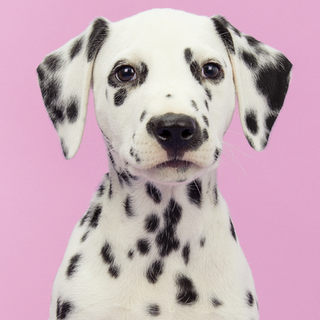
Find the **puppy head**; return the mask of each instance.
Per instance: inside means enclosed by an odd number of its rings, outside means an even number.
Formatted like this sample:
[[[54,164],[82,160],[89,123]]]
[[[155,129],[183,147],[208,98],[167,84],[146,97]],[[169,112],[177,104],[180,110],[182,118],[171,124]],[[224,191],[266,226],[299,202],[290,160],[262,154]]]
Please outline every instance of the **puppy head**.
[[[145,12],[116,23],[111,23],[102,18],[95,20],[84,33],[47,57],[38,68],[39,80],[46,107],[59,134],[65,155],[69,159],[75,154],[80,144],[84,124],[90,81],[93,85],[97,121],[106,140],[110,158],[116,170],[126,169],[132,174],[163,183],[179,183],[193,180],[208,171],[216,168],[222,148],[222,138],[230,123],[235,106],[237,92],[243,130],[251,146],[257,150],[262,150],[266,145],[273,124],[281,108],[287,91],[291,64],[281,53],[241,33],[220,16],[209,18],[169,9],[158,9]]]

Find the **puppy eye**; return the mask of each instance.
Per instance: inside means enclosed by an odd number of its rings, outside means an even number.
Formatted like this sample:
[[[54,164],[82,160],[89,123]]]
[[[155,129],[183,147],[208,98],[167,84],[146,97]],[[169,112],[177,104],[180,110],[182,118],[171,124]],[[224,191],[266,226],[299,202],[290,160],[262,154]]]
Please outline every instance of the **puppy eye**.
[[[221,72],[221,66],[215,63],[208,63],[204,65],[202,69],[202,75],[206,78],[212,79],[216,79],[220,76]]]
[[[121,82],[126,82],[134,80],[136,77],[135,69],[130,66],[120,66],[116,71],[116,78]]]

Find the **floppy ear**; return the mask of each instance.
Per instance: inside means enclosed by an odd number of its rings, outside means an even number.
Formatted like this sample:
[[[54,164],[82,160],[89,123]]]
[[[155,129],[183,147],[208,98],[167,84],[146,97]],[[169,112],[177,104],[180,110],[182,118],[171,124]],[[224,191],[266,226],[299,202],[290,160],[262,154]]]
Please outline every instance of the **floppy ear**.
[[[212,18],[216,30],[223,41],[228,51],[232,66],[240,113],[242,128],[249,143],[255,150],[260,151],[264,149],[267,144],[270,132],[282,107],[288,88],[292,65],[288,59],[280,52],[264,44],[252,37],[242,33],[231,25],[227,20],[220,16],[214,16]]]
[[[39,84],[46,109],[60,138],[62,148],[65,158],[70,159],[75,155],[81,142],[87,110],[87,105],[92,75],[92,70],[96,55],[108,35],[108,23],[106,19],[102,18],[97,18],[84,32],[77,37],[73,39],[57,50],[48,55],[38,67],[37,69]]]

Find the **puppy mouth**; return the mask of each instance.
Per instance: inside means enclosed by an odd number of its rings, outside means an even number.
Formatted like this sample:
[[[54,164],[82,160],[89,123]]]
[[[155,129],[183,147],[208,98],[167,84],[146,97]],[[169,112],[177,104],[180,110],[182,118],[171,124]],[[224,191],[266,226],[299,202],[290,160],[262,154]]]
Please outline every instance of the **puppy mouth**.
[[[191,162],[182,160],[170,160],[161,163],[156,166],[157,169],[159,169],[174,168],[182,170],[187,170],[192,164]]]

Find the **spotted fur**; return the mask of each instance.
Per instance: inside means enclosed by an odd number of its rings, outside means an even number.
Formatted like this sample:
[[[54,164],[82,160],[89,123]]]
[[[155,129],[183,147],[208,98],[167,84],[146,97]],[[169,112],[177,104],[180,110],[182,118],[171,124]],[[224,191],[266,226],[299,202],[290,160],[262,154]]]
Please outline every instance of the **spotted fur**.
[[[257,150],[265,148],[287,92],[291,68],[289,60],[281,53],[250,36],[242,33],[221,16],[203,17],[168,9],[156,9],[113,23],[101,17],[97,19],[80,35],[46,57],[37,69],[40,88],[46,109],[59,136],[64,156],[68,159],[73,158],[79,147],[84,127],[89,90],[92,84],[98,123],[106,143],[109,169],[93,198],[89,207],[75,228],[54,283],[49,320],[110,319],[126,320],[157,319],[212,320],[246,319],[259,320],[258,301],[250,269],[240,247],[238,239],[227,205],[218,188],[216,172],[222,152],[222,138],[230,123],[236,102],[235,91],[238,99],[243,132],[251,147]],[[215,63],[217,74],[206,73],[203,67],[209,63]],[[131,73],[119,78],[119,73],[125,66]]]
[[[80,254],[76,254],[70,259],[70,263],[69,265],[66,273],[68,278],[69,278],[75,273],[78,266],[80,259],[81,261],[81,256]]]
[[[74,308],[72,303],[68,301],[61,301],[59,298],[57,301],[56,315],[56,319],[59,320],[68,319]]]

